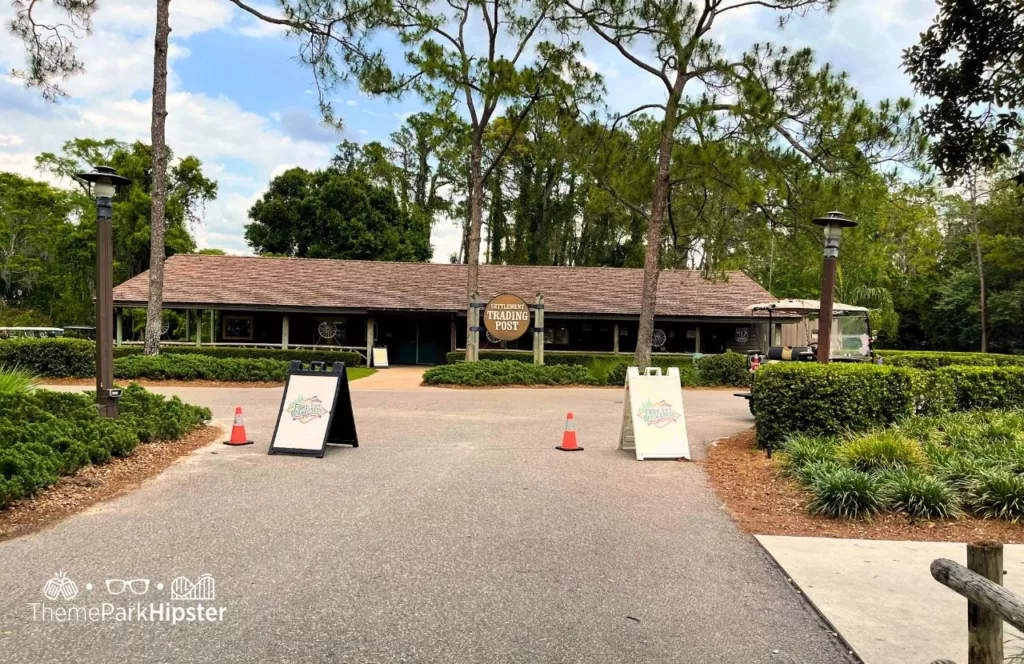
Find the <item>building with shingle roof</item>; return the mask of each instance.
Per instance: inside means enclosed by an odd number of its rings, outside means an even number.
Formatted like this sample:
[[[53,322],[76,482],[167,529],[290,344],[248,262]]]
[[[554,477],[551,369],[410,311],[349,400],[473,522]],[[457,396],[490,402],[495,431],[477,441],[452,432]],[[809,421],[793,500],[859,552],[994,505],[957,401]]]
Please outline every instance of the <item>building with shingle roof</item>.
[[[333,345],[365,350],[372,343],[387,346],[393,362],[430,364],[443,362],[446,352],[465,347],[467,265],[450,264],[178,254],[165,263],[164,307],[189,312],[189,319],[214,317],[214,339],[203,338],[206,343],[292,347]],[[480,265],[479,300],[483,303],[502,293],[513,293],[530,303],[543,293],[545,350],[634,351],[644,270],[628,268]],[[664,342],[654,351],[676,353],[741,351],[756,347],[758,335],[767,335],[767,322],[748,308],[773,297],[742,272],[729,272],[714,280],[690,270],[665,270],[660,274],[656,314],[657,339]],[[149,273],[143,273],[114,288],[114,304],[117,309],[146,307]],[[533,335],[526,334],[516,342],[498,343],[481,335],[481,349],[505,347],[530,349]],[[320,333],[334,331],[329,340]]]

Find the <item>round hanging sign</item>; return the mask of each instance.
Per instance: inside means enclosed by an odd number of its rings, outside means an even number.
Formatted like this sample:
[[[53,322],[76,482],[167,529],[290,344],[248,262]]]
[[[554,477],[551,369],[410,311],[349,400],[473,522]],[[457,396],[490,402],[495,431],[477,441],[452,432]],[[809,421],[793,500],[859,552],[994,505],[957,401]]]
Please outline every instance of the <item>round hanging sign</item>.
[[[495,297],[489,301],[484,310],[484,326],[489,335],[501,341],[514,341],[526,333],[530,327],[530,309],[524,300],[515,294],[503,294]]]

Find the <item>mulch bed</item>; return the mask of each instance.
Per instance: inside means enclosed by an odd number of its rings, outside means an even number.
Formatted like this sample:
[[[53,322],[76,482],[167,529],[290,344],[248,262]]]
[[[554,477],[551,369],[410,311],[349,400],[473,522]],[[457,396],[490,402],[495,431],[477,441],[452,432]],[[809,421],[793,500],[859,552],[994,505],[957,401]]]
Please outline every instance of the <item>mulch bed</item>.
[[[741,530],[753,534],[912,541],[945,541],[968,542],[986,539],[1007,543],[1024,543],[1024,525],[967,516],[955,520],[941,521],[912,521],[903,514],[884,514],[874,517],[872,521],[846,521],[811,515],[805,510],[811,496],[783,473],[777,462],[768,460],[763,450],[755,449],[753,430],[717,442],[710,447],[704,464],[712,486]]]
[[[251,382],[195,380],[188,381],[182,380],[124,379],[115,379],[115,384],[124,385],[131,383],[136,383],[144,387],[220,387],[243,388],[271,388],[284,386],[284,381],[251,381]],[[42,378],[40,384],[56,386],[72,386],[95,387],[95,378]]]
[[[129,458],[113,459],[106,464],[87,466],[72,476],[61,478],[59,482],[39,492],[32,497],[17,501],[0,512],[0,541],[22,536],[52,525],[77,512],[139,486],[146,480],[157,475],[180,458],[224,436],[224,432],[217,426],[202,426],[178,441],[139,444]]]

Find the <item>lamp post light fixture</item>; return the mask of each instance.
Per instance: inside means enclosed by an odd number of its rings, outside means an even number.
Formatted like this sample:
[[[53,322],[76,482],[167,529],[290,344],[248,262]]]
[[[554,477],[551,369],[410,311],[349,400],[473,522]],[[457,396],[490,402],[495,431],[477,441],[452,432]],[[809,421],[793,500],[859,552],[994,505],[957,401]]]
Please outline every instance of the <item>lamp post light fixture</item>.
[[[827,364],[830,358],[831,333],[838,252],[843,228],[857,227],[857,222],[847,217],[842,212],[834,211],[823,217],[814,219],[813,223],[823,227],[825,236],[822,281],[818,327],[818,339],[817,356],[820,363]]]
[[[130,180],[117,174],[113,168],[106,166],[95,166],[92,172],[78,174],[78,178],[92,184],[92,190],[96,204],[96,237],[97,241],[96,286],[96,373],[97,407],[101,417],[119,417],[118,403],[121,391],[113,389],[113,280],[112,199],[118,186],[130,184]]]

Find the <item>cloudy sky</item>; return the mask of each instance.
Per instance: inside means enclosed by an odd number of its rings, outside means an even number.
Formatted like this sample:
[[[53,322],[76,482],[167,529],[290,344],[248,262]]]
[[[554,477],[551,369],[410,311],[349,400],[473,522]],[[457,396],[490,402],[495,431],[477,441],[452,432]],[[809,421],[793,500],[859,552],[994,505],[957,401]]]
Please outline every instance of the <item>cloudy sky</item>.
[[[396,102],[368,98],[354,88],[338,89],[332,97],[346,128],[340,133],[320,122],[310,74],[295,61],[296,46],[277,29],[249,19],[226,0],[172,0],[168,142],[178,156],[193,154],[203,160],[205,173],[219,182],[220,197],[207,208],[205,222],[195,230],[200,247],[218,247],[233,253],[250,253],[242,235],[248,209],[274,175],[294,166],[313,168],[325,166],[339,140],[386,140],[408,114],[421,108],[415,97]],[[52,105],[5,74],[24,65],[23,46],[5,31],[0,36],[0,149],[0,170],[38,177],[33,158],[42,151],[57,151],[65,140],[80,137],[149,141],[154,8],[153,0],[101,0],[93,33],[80,41],[79,51],[87,71],[64,85],[71,98]],[[901,50],[914,43],[935,12],[935,0],[841,0],[838,10],[797,19],[780,32],[771,12],[754,8],[741,10],[718,24],[716,32],[728,52],[739,53],[756,41],[771,41],[815,49],[818,59],[848,72],[854,85],[870,100],[912,95],[906,76],[899,70]],[[664,96],[656,83],[599,41],[585,40],[587,64],[605,77],[610,107],[623,109]],[[442,221],[433,229],[434,260],[445,261],[458,244],[458,230]],[[14,17],[9,1],[0,4],[0,24]]]

